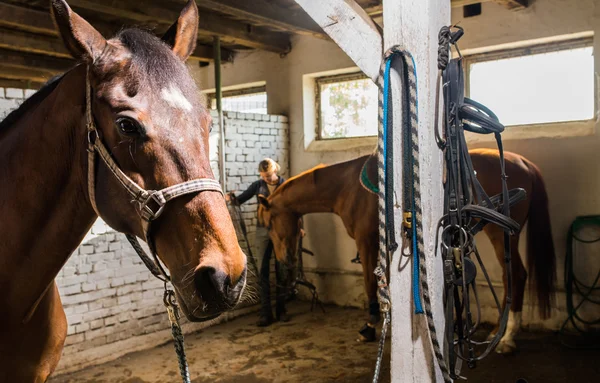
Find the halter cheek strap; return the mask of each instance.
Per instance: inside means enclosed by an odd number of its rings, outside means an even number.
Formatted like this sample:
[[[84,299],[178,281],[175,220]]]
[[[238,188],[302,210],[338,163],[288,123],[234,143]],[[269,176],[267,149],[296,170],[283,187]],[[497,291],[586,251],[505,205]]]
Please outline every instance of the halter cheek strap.
[[[167,202],[181,196],[204,191],[214,191],[223,194],[220,184],[213,179],[204,178],[196,179],[170,186],[160,190],[145,190],[137,184],[121,170],[101,140],[92,115],[91,90],[88,66],[86,74],[86,125],[88,141],[88,191],[91,204],[97,215],[101,217],[95,198],[95,163],[97,154],[110,171],[132,198],[131,202],[136,205],[136,209],[140,217],[145,239],[153,256],[153,260],[148,257],[135,236],[126,234],[127,238],[148,269],[158,278],[164,281],[170,281],[170,278],[159,261],[150,233],[151,222],[161,215]]]

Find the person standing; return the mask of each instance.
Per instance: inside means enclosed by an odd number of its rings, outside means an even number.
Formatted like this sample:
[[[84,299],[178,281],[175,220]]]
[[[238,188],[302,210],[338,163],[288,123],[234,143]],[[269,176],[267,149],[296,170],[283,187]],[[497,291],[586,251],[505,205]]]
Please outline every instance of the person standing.
[[[256,228],[255,241],[256,254],[263,254],[260,270],[260,293],[261,307],[259,319],[257,323],[258,326],[268,326],[274,322],[274,319],[284,322],[290,321],[285,306],[285,301],[287,297],[287,273],[285,269],[285,264],[275,259],[276,283],[276,313],[274,318],[272,312],[270,290],[270,263],[273,253],[273,245],[269,237],[268,229],[259,223]],[[268,197],[286,180],[279,175],[280,167],[272,158],[265,158],[259,164],[258,168],[260,179],[254,182],[243,192],[237,196],[233,193],[227,195],[226,200],[240,205],[259,195]]]

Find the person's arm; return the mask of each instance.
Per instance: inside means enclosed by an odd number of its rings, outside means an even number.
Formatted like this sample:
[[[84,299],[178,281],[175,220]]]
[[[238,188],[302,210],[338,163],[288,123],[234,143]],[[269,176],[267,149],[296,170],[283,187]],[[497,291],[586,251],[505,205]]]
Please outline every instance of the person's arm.
[[[260,180],[253,182],[247,189],[238,196],[235,197],[236,200],[240,205],[244,203],[254,196],[255,196],[259,188],[259,186]]]

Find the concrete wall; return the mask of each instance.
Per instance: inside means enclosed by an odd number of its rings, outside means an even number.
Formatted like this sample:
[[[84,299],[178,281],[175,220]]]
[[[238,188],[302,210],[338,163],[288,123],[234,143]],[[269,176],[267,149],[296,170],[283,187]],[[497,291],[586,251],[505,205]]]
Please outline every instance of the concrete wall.
[[[371,152],[375,147],[375,141],[358,143],[349,140],[344,144],[314,146],[314,116],[312,78],[324,72],[353,70],[354,64],[334,43],[303,37],[295,37],[291,54],[281,58],[274,54],[259,52],[246,54],[223,67],[223,86],[234,86],[266,80],[267,88],[278,97],[268,96],[268,108],[290,116],[290,147],[291,173],[295,174],[320,163],[331,163],[347,160]],[[537,164],[543,172],[549,192],[551,216],[555,243],[557,251],[558,285],[562,292],[562,274],[567,228],[576,215],[600,213],[600,185],[598,151],[600,140],[596,121],[577,124],[555,124],[549,127],[510,127],[505,135],[506,149],[522,154]],[[491,2],[483,4],[482,15],[462,20],[462,8],[453,9],[452,23],[460,21],[467,33],[460,42],[461,49],[466,52],[484,51],[503,44],[513,45],[524,40],[553,39],[557,36],[593,31],[595,52],[600,48],[600,8],[594,0],[571,1],[563,0],[536,0],[525,11],[511,12]],[[306,257],[307,277],[317,283],[322,298],[330,302],[363,306],[364,296],[360,266],[348,262],[355,255],[355,245],[345,232],[340,219],[329,214],[315,214],[306,216],[307,237],[304,244],[316,253],[316,258]],[[491,270],[494,284],[501,285],[501,274],[490,245],[481,237],[481,249]],[[561,291],[557,298],[558,306],[554,318],[542,324],[547,327],[556,329],[564,317],[564,295]],[[215,87],[212,79],[214,67],[197,69],[197,78],[208,88]],[[528,305],[523,319],[525,324],[532,323],[540,324]],[[492,142],[473,141],[471,148],[493,146]],[[596,53],[595,62],[597,83],[600,61]],[[487,320],[493,319],[493,311],[486,309],[484,315]],[[588,264],[595,273],[598,260]],[[523,255],[526,241],[522,241]]]

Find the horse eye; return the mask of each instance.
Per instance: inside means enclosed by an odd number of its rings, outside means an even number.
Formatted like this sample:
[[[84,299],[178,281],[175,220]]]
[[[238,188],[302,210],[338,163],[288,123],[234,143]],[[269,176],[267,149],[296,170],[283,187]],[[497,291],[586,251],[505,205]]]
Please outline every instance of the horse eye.
[[[124,118],[126,117],[117,119],[116,124],[118,128],[120,133],[126,136],[135,136],[140,134],[141,130],[140,126],[138,122],[130,118]]]

